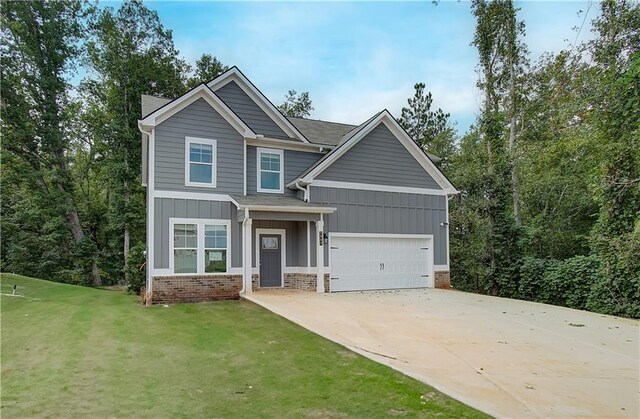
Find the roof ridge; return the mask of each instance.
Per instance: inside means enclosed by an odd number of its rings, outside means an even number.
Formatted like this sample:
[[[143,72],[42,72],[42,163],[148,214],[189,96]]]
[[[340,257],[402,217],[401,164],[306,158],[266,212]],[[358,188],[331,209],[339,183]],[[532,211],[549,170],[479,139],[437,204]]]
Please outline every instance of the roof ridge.
[[[318,122],[334,124],[341,125],[350,126],[354,127],[358,125],[348,123],[332,121],[322,120],[320,119],[308,118],[293,116],[287,116],[287,118],[299,119],[307,121],[311,121]]]

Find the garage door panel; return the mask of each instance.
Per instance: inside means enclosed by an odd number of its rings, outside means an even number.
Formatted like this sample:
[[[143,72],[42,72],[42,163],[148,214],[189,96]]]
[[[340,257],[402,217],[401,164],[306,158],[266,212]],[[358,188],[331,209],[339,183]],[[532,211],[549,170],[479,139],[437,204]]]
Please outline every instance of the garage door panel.
[[[431,271],[433,255],[431,238],[423,238],[394,236],[336,236],[332,237],[330,258],[331,270],[331,291],[389,289],[425,287],[431,286]]]

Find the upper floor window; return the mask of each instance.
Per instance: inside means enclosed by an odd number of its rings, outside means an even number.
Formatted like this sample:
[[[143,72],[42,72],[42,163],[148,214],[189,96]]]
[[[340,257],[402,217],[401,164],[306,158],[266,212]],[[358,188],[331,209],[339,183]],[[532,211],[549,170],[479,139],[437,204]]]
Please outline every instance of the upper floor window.
[[[284,173],[283,150],[258,148],[257,153],[257,192],[278,193],[283,193],[284,191],[283,185],[284,179]]]
[[[185,164],[185,185],[189,186],[216,187],[216,169],[217,144],[215,140],[191,137],[186,137]]]

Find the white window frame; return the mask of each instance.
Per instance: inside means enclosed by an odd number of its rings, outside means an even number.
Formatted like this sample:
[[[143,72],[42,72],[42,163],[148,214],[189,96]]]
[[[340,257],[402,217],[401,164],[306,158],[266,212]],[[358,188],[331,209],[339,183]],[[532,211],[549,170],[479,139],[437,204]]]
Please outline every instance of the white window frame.
[[[217,141],[213,139],[200,138],[187,136],[185,139],[185,185],[188,186],[200,187],[217,188],[217,166],[218,168],[217,159]],[[194,182],[190,180],[190,144],[203,144],[212,146],[212,180],[210,183],[204,182]]]
[[[257,192],[265,193],[269,193],[284,194],[284,150],[280,149],[263,148],[259,147],[256,152],[256,184]],[[261,155],[262,153],[274,154],[278,154],[280,158],[280,164],[279,181],[280,187],[278,190],[274,189],[263,189],[261,185]]]
[[[231,220],[216,219],[172,218],[169,218],[169,270],[174,275],[212,275],[229,274],[231,267]],[[174,273],[174,224],[195,224],[197,231],[197,273]],[[205,225],[226,225],[227,239],[226,256],[226,272],[215,272],[205,273]]]

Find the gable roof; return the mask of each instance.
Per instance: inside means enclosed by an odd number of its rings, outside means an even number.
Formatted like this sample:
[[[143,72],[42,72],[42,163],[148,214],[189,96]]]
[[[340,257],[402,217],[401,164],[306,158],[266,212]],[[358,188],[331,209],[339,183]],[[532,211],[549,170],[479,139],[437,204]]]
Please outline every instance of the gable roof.
[[[245,138],[256,138],[256,134],[208,87],[204,84],[200,84],[181,96],[167,103],[154,111],[142,119],[137,122],[140,129],[154,127],[196,101],[202,98],[212,107],[231,125]]]
[[[339,144],[345,134],[357,127],[355,125],[333,122],[295,117],[288,117],[288,119],[298,130],[302,132],[311,143],[324,145],[335,146]]]
[[[222,73],[208,83],[207,86],[214,92],[220,88],[233,81],[263,110],[284,132],[292,138],[299,140],[305,143],[309,143],[308,139],[290,122],[248,78],[235,66]]]
[[[331,151],[286,186],[290,187],[299,182],[307,184],[311,184],[315,177],[336,161],[356,144],[376,127],[383,122],[391,132],[402,144],[447,194],[454,194],[458,192],[456,189],[446,177],[435,165],[424,150],[419,146],[415,142],[408,134],[398,123],[394,117],[385,109],[372,117],[359,126],[353,129],[344,135],[339,145]]]

